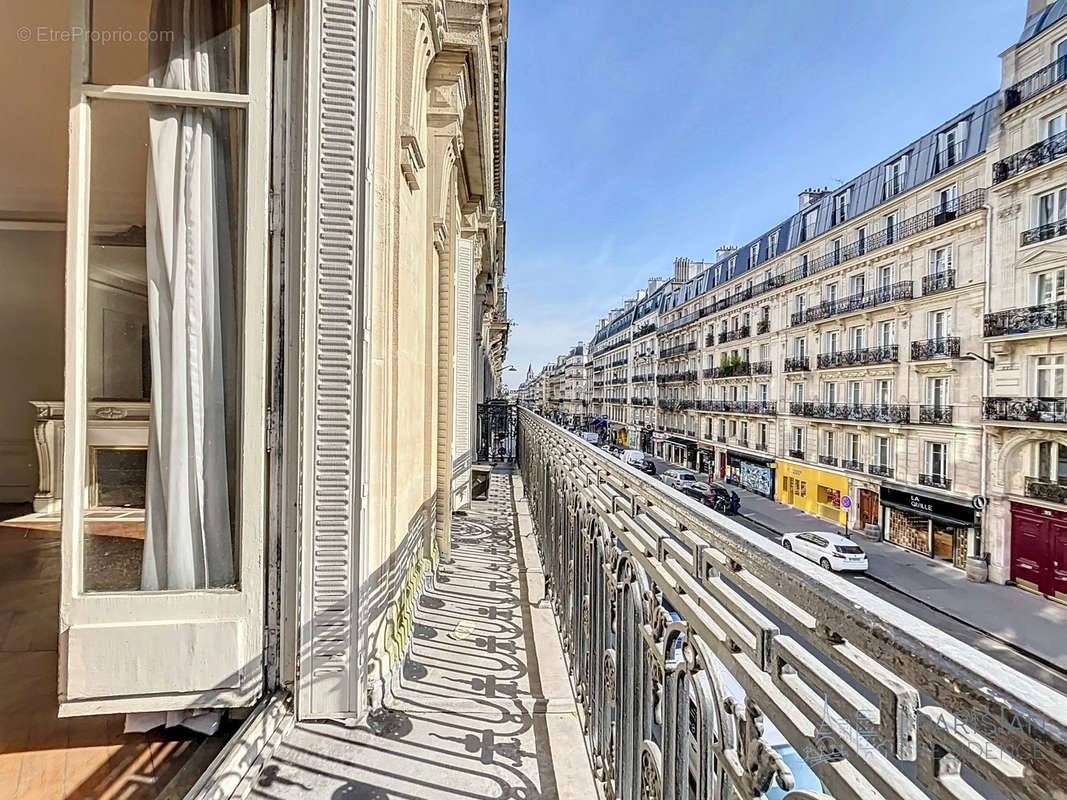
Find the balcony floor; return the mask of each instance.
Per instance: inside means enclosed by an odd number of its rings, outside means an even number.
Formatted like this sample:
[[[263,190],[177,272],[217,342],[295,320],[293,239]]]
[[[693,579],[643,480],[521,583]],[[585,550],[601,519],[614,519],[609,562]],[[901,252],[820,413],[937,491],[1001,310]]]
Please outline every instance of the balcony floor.
[[[541,606],[543,578],[519,475],[496,467],[491,477],[489,501],[474,501],[468,515],[453,518],[453,563],[423,594],[416,613],[414,639],[397,695],[384,710],[352,729],[329,723],[301,723],[290,733],[261,773],[252,796],[265,799],[326,798],[337,800],[443,800],[447,798],[540,800],[596,798],[596,790],[551,608]]]

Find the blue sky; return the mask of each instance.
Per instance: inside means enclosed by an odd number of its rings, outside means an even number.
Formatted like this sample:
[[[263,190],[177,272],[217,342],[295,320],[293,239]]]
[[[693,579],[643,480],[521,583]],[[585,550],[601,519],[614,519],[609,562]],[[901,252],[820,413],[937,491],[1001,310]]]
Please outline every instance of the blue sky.
[[[711,259],[720,243],[743,244],[795,211],[799,190],[847,180],[1000,87],[1000,53],[1018,39],[1025,18],[1026,0],[680,0],[650,3],[646,0],[520,0],[509,7],[506,203],[509,312],[515,323],[509,345],[507,384],[517,386],[531,361],[536,369],[580,340],[588,340],[598,319],[654,276],[672,274],[674,256]]]

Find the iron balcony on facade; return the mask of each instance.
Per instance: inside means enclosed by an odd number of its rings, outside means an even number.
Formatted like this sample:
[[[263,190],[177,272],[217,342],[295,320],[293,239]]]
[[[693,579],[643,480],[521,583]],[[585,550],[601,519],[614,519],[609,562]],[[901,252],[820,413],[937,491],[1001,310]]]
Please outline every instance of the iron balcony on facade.
[[[752,363],[751,372],[752,375],[768,375],[772,374],[772,361],[768,360],[757,362]]]
[[[647,323],[638,328],[632,335],[632,339],[636,339],[656,331],[656,325],[653,323]]]
[[[653,380],[653,375],[649,374],[642,374],[640,375],[635,375],[631,378],[631,382],[636,384],[639,383],[645,383],[649,382]]]
[[[734,377],[747,376],[751,374],[751,364],[746,361],[736,363],[726,364],[711,368],[711,378],[716,379]]]
[[[617,357],[611,360],[608,365],[610,367],[614,367],[623,366],[627,364],[629,360],[629,357],[624,355],[624,356]]]
[[[922,295],[926,296],[953,289],[955,288],[955,269],[946,269],[922,277]]]
[[[928,340],[915,341],[911,343],[911,360],[915,361],[930,360],[940,358],[960,358],[960,337],[943,337]]]
[[[702,410],[715,412],[752,414],[761,415],[777,415],[777,404],[772,401],[763,401],[714,399],[701,401],[698,407]]]
[[[894,362],[898,361],[898,345],[889,345],[869,348],[841,351],[817,355],[817,369],[825,369],[871,365]]]
[[[807,356],[803,357],[795,357],[785,359],[784,366],[784,371],[787,372],[809,371],[809,360]]]
[[[791,317],[791,325],[795,326],[804,323],[816,322],[838,315],[858,312],[890,303],[913,299],[913,284],[910,280],[878,287],[869,291],[854,294],[844,298],[823,301],[803,312],[795,312]]]
[[[868,464],[868,473],[875,476],[887,478],[893,478],[894,474],[894,470],[891,466],[883,464]]]
[[[715,343],[715,337],[714,333],[708,333],[705,337],[705,347],[712,347]]]
[[[1019,397],[985,397],[983,407],[983,413],[986,420],[1033,423],[1056,423],[1061,424],[1067,422],[1067,398]]]
[[[746,438],[739,437],[737,442],[739,447],[749,448],[749,443],[747,438]]]
[[[660,359],[666,359],[686,354],[691,349],[687,343],[684,343],[665,348],[660,351]]]
[[[919,422],[933,424],[951,424],[953,420],[953,416],[952,407],[948,405],[921,405],[919,408]]]
[[[1024,494],[1028,497],[1054,503],[1067,504],[1067,479],[1053,480],[1028,476],[1025,479]]]
[[[850,459],[843,459],[841,463],[842,468],[854,471],[863,472],[864,470],[864,465],[862,461]]]
[[[833,466],[837,467],[838,463],[838,457],[831,455],[824,454],[819,456],[819,463],[824,465]]]
[[[683,399],[679,401],[679,408],[682,410],[687,410],[695,408],[695,401],[691,399]]]
[[[752,447],[756,450],[766,452],[770,449],[767,441],[756,441]]]
[[[675,405],[678,401],[677,400],[660,398],[658,401],[658,407],[663,410],[677,410]]]
[[[1005,90],[1004,98],[1005,112],[1012,109],[1061,82],[1067,77],[1067,56],[1057,59],[1043,68],[1028,76]]]
[[[1021,235],[1021,246],[1024,246],[1056,238],[1067,235],[1067,220],[1057,220],[1059,221],[1050,222],[1025,231]]]
[[[919,474],[919,481],[920,485],[947,490],[951,489],[951,480],[945,475],[934,473],[932,474],[924,473]]]
[[[1067,154],[1067,130],[1045,139],[1025,149],[995,163],[993,169],[993,183],[997,184],[1051,162]]]
[[[790,457],[801,460],[805,460],[805,452],[801,449],[790,449],[789,452]]]
[[[719,344],[740,340],[746,338],[750,335],[750,326],[746,325],[742,325],[734,329],[725,332],[721,332],[719,336]]]
[[[768,318],[762,318],[757,321],[756,330],[757,334],[764,334],[769,332],[770,328],[770,323]]]
[[[911,410],[909,405],[899,404],[862,404],[815,402],[800,402],[792,401],[789,406],[791,415],[814,418],[861,422],[871,422],[887,424],[906,424],[911,422]]]
[[[1001,336],[1067,328],[1067,300],[1053,303],[1011,309],[986,314],[984,318],[984,335],[988,337]]]
[[[721,435],[717,435],[716,440],[719,443],[723,443],[724,445],[727,441],[727,437],[725,435],[719,434]]]

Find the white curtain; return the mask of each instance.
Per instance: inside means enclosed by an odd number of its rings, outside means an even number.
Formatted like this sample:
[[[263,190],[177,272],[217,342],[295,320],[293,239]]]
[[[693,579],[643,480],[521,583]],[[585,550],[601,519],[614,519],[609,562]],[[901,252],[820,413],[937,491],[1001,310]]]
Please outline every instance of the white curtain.
[[[228,586],[235,581],[229,493],[232,464],[227,463],[233,437],[234,311],[234,265],[229,168],[231,144],[227,112],[219,109],[156,104],[150,105],[146,233],[152,385],[142,588],[146,590],[179,590]],[[219,53],[217,16],[220,4],[205,0],[152,0],[152,29],[167,34],[151,45],[149,85],[175,89],[226,91],[229,67]]]

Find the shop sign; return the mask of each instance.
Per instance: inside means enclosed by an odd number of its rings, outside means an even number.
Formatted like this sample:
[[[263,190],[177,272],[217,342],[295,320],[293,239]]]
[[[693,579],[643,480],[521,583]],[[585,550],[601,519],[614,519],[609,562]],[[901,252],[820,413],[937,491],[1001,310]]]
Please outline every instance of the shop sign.
[[[652,435],[653,441],[661,442],[665,440],[666,438],[665,434],[661,432],[654,432]]]
[[[940,497],[889,486],[883,485],[880,492],[881,504],[929,517],[935,517],[962,527],[974,526],[975,514],[972,507]]]

